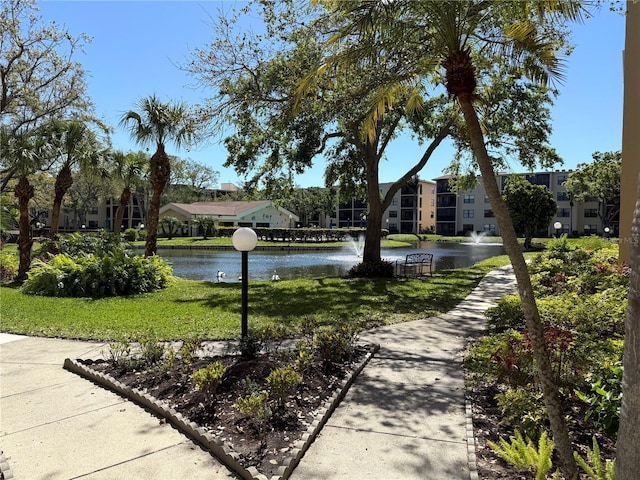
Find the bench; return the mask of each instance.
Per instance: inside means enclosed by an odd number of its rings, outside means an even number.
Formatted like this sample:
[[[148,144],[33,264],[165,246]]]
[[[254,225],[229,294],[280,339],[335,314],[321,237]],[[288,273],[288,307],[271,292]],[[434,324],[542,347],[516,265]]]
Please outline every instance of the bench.
[[[418,276],[425,275],[428,267],[429,276],[432,276],[433,270],[433,254],[429,253],[414,253],[406,255],[405,260],[397,260],[395,267],[396,275],[406,277],[411,275]]]

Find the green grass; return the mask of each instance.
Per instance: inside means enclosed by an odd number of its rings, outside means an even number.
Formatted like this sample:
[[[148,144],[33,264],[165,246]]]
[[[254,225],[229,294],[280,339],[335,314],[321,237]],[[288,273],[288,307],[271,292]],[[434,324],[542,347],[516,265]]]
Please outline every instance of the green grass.
[[[98,340],[111,340],[128,336],[136,338],[152,330],[162,340],[179,339],[194,335],[201,335],[208,339],[223,339],[238,338],[240,334],[241,285],[178,279],[175,284],[163,291],[138,296],[100,299],[96,300],[29,296],[14,288],[0,286],[1,330],[5,332],[30,335]],[[489,259],[468,268],[440,271],[432,277],[404,280],[352,280],[337,278],[300,279],[277,282],[252,282],[249,286],[249,328],[262,328],[273,325],[284,325],[289,333],[294,333],[304,317],[312,317],[322,324],[329,324],[338,320],[367,321],[371,324],[403,322],[426,317],[448,311],[460,302],[490,269],[509,264],[506,255]]]

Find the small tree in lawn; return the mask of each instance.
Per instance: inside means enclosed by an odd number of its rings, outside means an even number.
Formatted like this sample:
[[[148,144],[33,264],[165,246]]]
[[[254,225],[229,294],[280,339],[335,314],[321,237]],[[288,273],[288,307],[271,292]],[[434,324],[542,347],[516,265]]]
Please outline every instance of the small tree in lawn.
[[[524,249],[530,249],[533,236],[537,230],[546,229],[557,210],[557,204],[551,191],[543,185],[535,185],[518,175],[513,175],[508,179],[502,195],[511,216],[516,232],[524,235]]]
[[[212,235],[215,230],[216,224],[216,219],[211,216],[201,216],[203,217],[198,217],[192,220],[192,225],[193,224],[201,228],[203,232],[203,238],[204,240],[208,239],[209,235]]]
[[[173,236],[180,228],[184,227],[184,223],[177,218],[173,216],[162,217],[159,221],[159,225],[163,233],[167,235],[168,239],[171,240]]]

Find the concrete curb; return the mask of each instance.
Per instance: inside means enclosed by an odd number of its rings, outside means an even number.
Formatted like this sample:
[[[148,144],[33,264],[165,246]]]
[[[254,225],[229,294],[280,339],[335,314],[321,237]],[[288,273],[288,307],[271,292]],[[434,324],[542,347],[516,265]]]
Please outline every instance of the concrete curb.
[[[9,462],[7,457],[5,457],[4,452],[0,451],[0,479],[5,480],[14,479],[13,473],[11,471]]]
[[[114,392],[148,410],[171,423],[174,427],[208,451],[243,479],[248,480],[285,480],[290,476],[302,457],[343,398],[355,379],[361,372],[373,356],[380,349],[378,344],[367,345],[368,351],[364,357],[356,366],[348,377],[343,380],[340,387],[320,408],[316,417],[300,440],[296,441],[290,456],[284,459],[278,469],[278,474],[270,479],[263,475],[254,467],[245,468],[239,460],[239,455],[228,445],[193,422],[189,422],[185,417],[163,402],[146,393],[136,389],[132,389],[110,376],[94,370],[80,363],[82,360],[65,359],[63,368]],[[0,464],[0,472],[4,474],[2,464]]]

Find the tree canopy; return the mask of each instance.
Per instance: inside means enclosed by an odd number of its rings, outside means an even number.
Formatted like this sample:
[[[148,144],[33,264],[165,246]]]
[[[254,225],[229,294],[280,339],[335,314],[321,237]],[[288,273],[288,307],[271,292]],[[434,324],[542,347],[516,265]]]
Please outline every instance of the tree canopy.
[[[527,249],[531,248],[532,239],[536,231],[548,228],[550,222],[557,211],[557,205],[552,193],[546,186],[533,184],[519,175],[512,175],[507,181],[502,194],[511,216],[516,232],[524,235],[524,247]]]
[[[593,162],[579,164],[574,172],[570,173],[565,185],[567,191],[573,200],[584,201],[594,200],[599,201],[598,216],[603,226],[607,226],[619,215],[620,209],[622,155],[620,151],[592,153]]]

